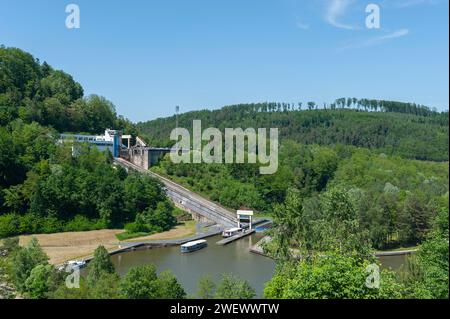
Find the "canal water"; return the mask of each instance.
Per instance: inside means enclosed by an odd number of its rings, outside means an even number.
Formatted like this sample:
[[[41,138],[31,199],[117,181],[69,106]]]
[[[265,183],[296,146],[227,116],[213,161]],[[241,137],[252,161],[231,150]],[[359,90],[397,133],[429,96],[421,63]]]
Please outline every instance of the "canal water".
[[[196,295],[198,282],[202,276],[209,275],[217,283],[223,273],[232,274],[242,279],[246,279],[256,291],[258,297],[262,297],[265,283],[272,278],[275,266],[275,262],[270,258],[249,252],[249,248],[262,238],[262,233],[256,233],[224,246],[220,246],[215,243],[223,238],[219,236],[215,236],[205,239],[209,242],[207,247],[193,253],[181,254],[179,246],[171,246],[159,248],[140,248],[134,251],[120,253],[110,257],[118,273],[123,276],[131,267],[154,263],[159,272],[170,269],[189,295]],[[383,268],[390,268],[397,271],[405,261],[407,256],[384,256],[379,258]]]
[[[405,264],[407,259],[409,255],[394,255],[390,256],[382,256],[378,257],[379,260],[381,264],[381,268],[383,268],[390,269],[394,271],[399,271],[404,264]]]
[[[272,259],[256,254],[249,252],[249,248],[261,239],[263,235],[260,232],[223,246],[218,245],[215,243],[223,238],[220,236],[214,236],[206,239],[209,245],[205,248],[191,253],[181,254],[179,246],[171,246],[160,248],[141,248],[131,252],[125,252],[111,256],[111,259],[118,273],[121,275],[125,274],[130,267],[154,263],[158,271],[171,270],[189,295],[195,295],[197,291],[198,280],[203,276],[208,275],[217,283],[220,279],[221,275],[225,273],[234,275],[249,282],[252,287],[256,290],[258,297],[262,297],[265,283],[270,280],[273,274],[275,263]]]

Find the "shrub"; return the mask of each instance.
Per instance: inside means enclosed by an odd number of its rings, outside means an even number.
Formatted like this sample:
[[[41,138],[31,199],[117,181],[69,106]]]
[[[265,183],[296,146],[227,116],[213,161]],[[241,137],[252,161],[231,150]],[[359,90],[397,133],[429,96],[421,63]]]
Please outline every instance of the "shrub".
[[[116,234],[116,237],[117,239],[122,241],[125,240],[140,237],[147,236],[153,233],[147,232],[123,232],[125,233]]]
[[[89,272],[87,278],[88,284],[92,285],[94,283],[100,278],[102,274],[111,274],[115,273],[114,266],[110,260],[108,252],[104,246],[98,246],[94,252],[94,256],[91,262],[89,263],[88,268]]]
[[[186,294],[184,290],[174,275],[169,272],[163,272],[158,276],[154,265],[151,264],[143,266],[131,268],[123,278],[120,284],[120,288],[121,292],[125,298],[136,299],[180,299],[185,298]]]
[[[40,225],[41,225],[39,232],[45,233],[47,234],[62,231],[63,228],[62,221],[61,221],[54,217],[46,217],[39,220],[41,221]]]
[[[19,228],[20,224],[18,219],[18,215],[14,214],[8,214],[0,216],[0,238],[3,238],[11,236],[18,235],[19,233]]]
[[[97,219],[91,220],[86,217],[81,215],[77,215],[70,221],[64,226],[64,231],[86,231],[100,229],[107,227],[104,221],[100,219]]]
[[[29,277],[25,280],[25,289],[28,296],[33,299],[40,299],[47,298],[50,292],[55,290],[58,282],[55,270],[52,265],[38,265],[32,269]]]
[[[36,266],[41,265],[48,265],[48,257],[43,251],[38,242],[37,238],[32,238],[31,240],[25,248],[21,248],[13,255],[12,262],[12,275],[13,281],[17,289],[22,292],[26,291],[26,281],[29,276],[31,272]]]
[[[241,280],[237,278],[232,275],[224,274],[221,281],[217,287],[216,294],[216,298],[223,299],[253,299],[256,295],[255,291],[246,280]]]

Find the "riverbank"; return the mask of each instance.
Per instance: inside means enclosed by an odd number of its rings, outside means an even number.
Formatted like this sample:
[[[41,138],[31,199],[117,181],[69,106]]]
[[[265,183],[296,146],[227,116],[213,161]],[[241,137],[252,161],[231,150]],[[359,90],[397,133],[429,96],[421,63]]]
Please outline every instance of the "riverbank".
[[[419,246],[415,246],[401,247],[393,249],[385,250],[379,250],[375,251],[375,255],[378,256],[387,256],[406,255],[411,254],[417,252]]]
[[[380,251],[375,251],[374,255],[377,257],[398,256],[409,255],[414,253],[418,251],[418,246],[413,246],[415,247],[404,248],[400,248],[392,250]],[[271,239],[269,236],[265,236],[259,241],[254,245],[249,248],[250,252],[268,257],[270,257],[264,252],[263,247],[264,243],[267,243],[271,241]]]
[[[272,278],[276,262],[272,259],[249,253],[248,249],[255,243],[260,240],[263,235],[260,233],[255,233],[225,245],[218,245],[217,242],[223,239],[220,233],[204,239],[209,243],[206,248],[187,254],[181,253],[179,245],[167,245],[157,248],[143,246],[130,251],[129,250],[113,254],[111,258],[116,270],[119,275],[124,275],[133,267],[151,264],[155,265],[158,272],[169,270],[176,276],[179,282],[189,295],[195,296],[197,292],[199,280],[205,276],[209,276],[215,282],[219,282],[224,274],[232,274],[241,279],[246,279],[257,292],[259,298],[263,297],[264,284]]]
[[[413,253],[417,252],[418,249],[409,249],[405,250],[401,250],[385,251],[378,251],[373,254],[377,257],[386,256],[397,256],[413,254]]]
[[[77,232],[71,232],[47,234],[23,235],[19,237],[19,244],[24,246],[30,241],[32,237],[36,237],[45,253],[49,256],[49,263],[57,265],[69,260],[80,259],[85,259],[90,257],[98,246],[103,245],[111,254],[121,250],[116,235],[124,232],[124,229],[104,229],[100,230]],[[195,221],[187,221],[179,224],[171,230],[143,237],[130,239],[124,242],[132,242],[151,241],[177,239],[194,235],[197,231]]]

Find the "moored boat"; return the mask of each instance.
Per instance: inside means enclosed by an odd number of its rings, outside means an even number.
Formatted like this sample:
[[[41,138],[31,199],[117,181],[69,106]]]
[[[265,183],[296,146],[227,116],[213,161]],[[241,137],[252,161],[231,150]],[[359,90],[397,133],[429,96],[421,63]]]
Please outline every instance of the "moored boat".
[[[235,228],[225,229],[222,233],[222,237],[226,238],[231,237],[238,234],[242,232],[242,228],[237,227],[233,227]]]
[[[64,264],[64,270],[68,271],[70,270],[74,270],[83,268],[87,265],[86,261],[82,260],[71,260]]]

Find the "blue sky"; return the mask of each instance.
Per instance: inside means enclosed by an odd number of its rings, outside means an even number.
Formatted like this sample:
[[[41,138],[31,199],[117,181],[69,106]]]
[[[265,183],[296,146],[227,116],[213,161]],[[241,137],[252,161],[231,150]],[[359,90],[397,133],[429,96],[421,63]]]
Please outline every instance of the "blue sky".
[[[291,102],[303,101],[330,102],[339,97],[347,97],[389,99],[421,103],[443,110],[448,109],[449,81],[448,0],[213,0],[116,1],[96,0],[74,0],[70,1],[50,0],[0,0],[0,44],[22,48],[58,69],[64,69],[83,85],[86,94],[94,93],[105,96],[115,104],[118,112],[134,121],[142,121],[173,114],[175,105],[180,105],[181,111],[220,107],[226,105],[244,102],[278,101]],[[366,29],[366,5],[370,3],[378,4],[381,9],[381,29]],[[67,29],[65,8],[70,2],[80,6],[81,29]]]

